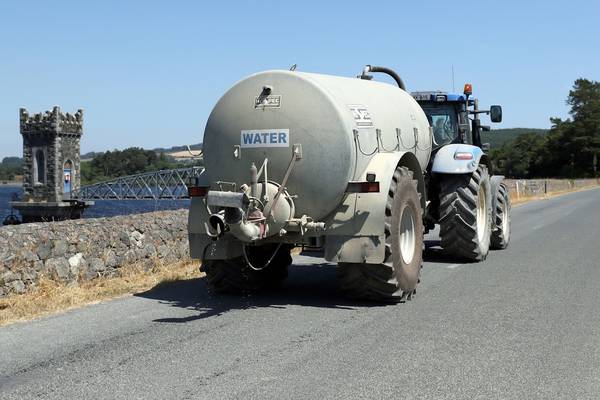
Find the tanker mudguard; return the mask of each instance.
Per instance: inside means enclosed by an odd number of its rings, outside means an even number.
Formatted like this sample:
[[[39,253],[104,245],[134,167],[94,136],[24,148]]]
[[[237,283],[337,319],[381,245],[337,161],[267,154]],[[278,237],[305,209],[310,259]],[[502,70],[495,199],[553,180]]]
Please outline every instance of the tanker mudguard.
[[[331,218],[327,222],[325,233],[326,237],[325,259],[329,261],[349,263],[382,263],[385,256],[385,207],[393,175],[398,165],[406,166],[413,171],[414,177],[418,182],[418,188],[422,190],[424,184],[422,172],[414,154],[409,152],[390,152],[388,153],[380,153],[372,157],[367,167],[356,180],[366,180],[366,173],[375,173],[377,181],[380,185],[380,191],[376,193],[354,193],[348,194]]]
[[[432,170],[433,173],[451,174],[465,174],[474,172],[477,168],[480,162],[481,158],[485,156],[482,150],[476,146],[465,144],[450,144],[439,149],[435,156],[433,163]]]

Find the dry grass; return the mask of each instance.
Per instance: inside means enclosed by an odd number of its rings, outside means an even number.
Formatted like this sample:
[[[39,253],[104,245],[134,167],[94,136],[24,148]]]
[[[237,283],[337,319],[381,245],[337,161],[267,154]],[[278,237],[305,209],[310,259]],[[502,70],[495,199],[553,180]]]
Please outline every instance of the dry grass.
[[[122,275],[117,277],[101,278],[77,284],[66,284],[43,278],[39,281],[37,287],[21,295],[12,294],[0,300],[0,326],[18,321],[28,320],[44,315],[74,308],[108,299],[130,294],[142,292],[165,283],[202,277],[198,263],[189,261],[166,265],[158,264],[150,270],[145,270],[140,266],[135,265],[124,269]]]
[[[551,198],[570,193],[592,189],[599,187],[596,185],[585,186],[585,187],[556,191],[552,191],[544,195],[535,195],[523,196],[517,197],[516,192],[511,192],[510,195],[512,205],[519,205],[528,203],[534,201],[542,200]]]

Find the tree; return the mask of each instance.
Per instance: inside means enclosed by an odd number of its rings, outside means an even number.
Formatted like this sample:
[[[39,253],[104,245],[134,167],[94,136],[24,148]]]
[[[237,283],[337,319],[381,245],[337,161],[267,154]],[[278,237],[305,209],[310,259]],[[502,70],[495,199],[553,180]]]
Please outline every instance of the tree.
[[[572,178],[596,176],[598,167],[598,160],[600,153],[600,82],[592,81],[582,78],[576,80],[572,89],[569,93],[566,103],[570,106],[570,118],[563,120],[559,118],[551,118],[552,126],[548,135],[540,135],[522,134],[514,140],[491,152],[491,158],[494,165],[499,172],[507,176],[518,178],[551,177],[555,176]]]
[[[551,160],[557,170],[558,175],[569,177],[588,177],[594,175],[594,158],[600,151],[600,83],[581,78],[576,80],[566,102],[571,108],[569,113],[571,117],[564,121],[558,118],[551,119],[553,124],[549,137],[550,141],[548,146],[553,159]]]
[[[162,169],[170,169],[182,166],[175,162],[173,158],[162,153],[158,156],[154,151],[137,148],[129,148],[122,151],[116,150],[98,154],[90,161],[82,162],[81,167],[82,179],[84,184],[102,181],[122,176],[154,171]]]

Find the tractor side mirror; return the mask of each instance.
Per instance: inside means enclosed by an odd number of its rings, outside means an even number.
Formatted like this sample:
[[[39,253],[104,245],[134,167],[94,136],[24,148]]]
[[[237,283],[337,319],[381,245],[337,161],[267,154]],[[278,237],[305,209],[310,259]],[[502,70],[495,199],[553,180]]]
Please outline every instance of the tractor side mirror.
[[[490,118],[493,123],[498,123],[502,122],[502,107],[499,105],[494,105],[490,106]]]

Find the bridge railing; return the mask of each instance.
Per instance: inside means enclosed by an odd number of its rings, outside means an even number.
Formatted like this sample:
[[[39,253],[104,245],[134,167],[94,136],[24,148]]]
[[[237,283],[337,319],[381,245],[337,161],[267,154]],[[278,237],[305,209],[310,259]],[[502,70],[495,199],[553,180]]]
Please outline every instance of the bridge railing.
[[[71,193],[71,198],[81,200],[119,200],[168,199],[172,200],[188,198],[187,185],[192,182],[204,172],[204,167],[193,167],[158,171],[139,174],[122,177],[109,181],[83,186],[77,190]]]

